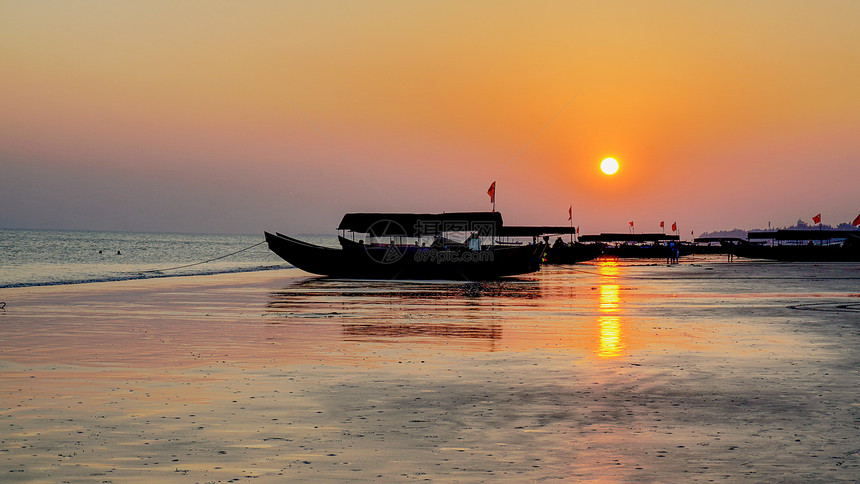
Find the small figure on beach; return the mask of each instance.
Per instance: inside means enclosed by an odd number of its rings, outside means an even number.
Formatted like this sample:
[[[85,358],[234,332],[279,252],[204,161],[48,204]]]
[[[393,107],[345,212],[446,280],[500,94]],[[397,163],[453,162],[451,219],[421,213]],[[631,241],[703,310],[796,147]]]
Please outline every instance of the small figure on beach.
[[[667,264],[677,264],[679,261],[679,249],[673,241],[668,244]]]

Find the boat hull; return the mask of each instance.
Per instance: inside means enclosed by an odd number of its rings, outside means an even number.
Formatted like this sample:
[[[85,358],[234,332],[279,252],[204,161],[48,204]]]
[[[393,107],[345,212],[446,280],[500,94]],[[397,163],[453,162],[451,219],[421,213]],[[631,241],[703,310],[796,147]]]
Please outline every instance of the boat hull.
[[[743,243],[733,246],[734,255],[745,258],[777,260],[787,262],[860,262],[860,246],[851,243],[839,245],[778,245],[772,246]]]
[[[602,244],[593,243],[589,244],[577,243],[571,244],[555,244],[547,249],[545,258],[547,264],[571,264],[593,260],[601,256],[603,252],[603,248]]]
[[[670,247],[662,245],[646,245],[623,244],[615,246],[607,246],[604,248],[603,255],[620,258],[661,259],[667,259],[672,257],[674,252]]]
[[[341,238],[342,248],[338,249],[318,246],[281,234],[273,234],[266,232],[265,236],[270,250],[299,269],[315,274],[338,278],[361,279],[487,280],[539,271],[545,244],[514,247],[485,248],[479,251],[471,251],[463,247],[427,247],[378,245],[366,246]]]

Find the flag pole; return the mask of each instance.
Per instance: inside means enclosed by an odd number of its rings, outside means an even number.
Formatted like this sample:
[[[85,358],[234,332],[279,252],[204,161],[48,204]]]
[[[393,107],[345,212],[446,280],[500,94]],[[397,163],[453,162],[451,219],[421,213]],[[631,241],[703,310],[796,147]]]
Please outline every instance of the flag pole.
[[[573,236],[574,236],[573,232],[572,215],[572,202],[570,206],[569,220],[571,229],[570,240],[571,246],[573,243]]]

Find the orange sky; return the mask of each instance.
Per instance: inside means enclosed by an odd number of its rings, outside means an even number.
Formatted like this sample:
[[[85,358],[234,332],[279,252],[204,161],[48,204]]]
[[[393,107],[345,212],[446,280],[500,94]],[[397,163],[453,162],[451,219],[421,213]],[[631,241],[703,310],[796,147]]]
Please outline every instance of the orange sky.
[[[569,204],[583,232],[626,231],[631,219],[639,231],[659,231],[659,221],[678,222],[682,232],[789,225],[822,212],[824,223],[850,222],[860,211],[860,4],[856,2],[459,2],[3,2],[0,10],[0,227],[69,228],[157,231],[332,233],[342,214],[351,211],[448,211],[489,209],[486,187],[496,179],[498,208],[510,224],[566,224]],[[599,174],[599,162],[607,155],[619,159],[622,168],[613,178]]]

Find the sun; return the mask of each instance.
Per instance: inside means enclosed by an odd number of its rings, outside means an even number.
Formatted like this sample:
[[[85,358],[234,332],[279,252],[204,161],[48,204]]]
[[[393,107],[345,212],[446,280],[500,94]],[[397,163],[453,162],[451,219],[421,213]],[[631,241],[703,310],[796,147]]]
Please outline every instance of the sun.
[[[605,158],[601,163],[600,167],[603,172],[607,175],[613,175],[618,171],[619,167],[619,163],[613,158]]]

